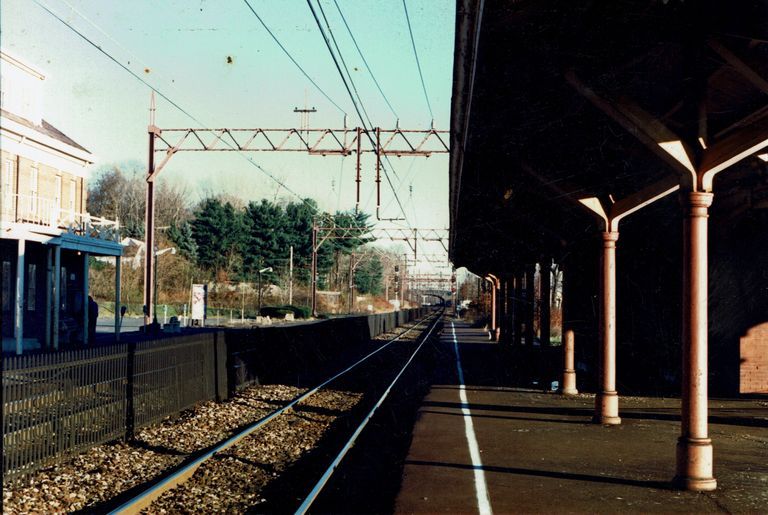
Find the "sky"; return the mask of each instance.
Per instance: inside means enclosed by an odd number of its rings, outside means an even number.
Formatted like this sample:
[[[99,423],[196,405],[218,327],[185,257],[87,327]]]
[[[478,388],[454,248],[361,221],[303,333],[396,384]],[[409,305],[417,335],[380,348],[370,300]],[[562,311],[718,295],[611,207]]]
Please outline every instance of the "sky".
[[[44,119],[94,153],[98,167],[129,162],[147,163],[150,89],[43,9],[44,5],[191,115],[197,122],[158,96],[155,123],[159,128],[186,127],[291,128],[300,125],[294,107],[315,107],[318,111],[310,115],[310,127],[342,128],[345,114],[349,128],[361,125],[306,0],[248,0],[255,11],[302,68],[341,109],[328,101],[289,59],[242,0],[133,0],[129,2],[106,0],[3,0],[0,4],[0,46],[45,74]],[[387,127],[449,129],[453,55],[455,3],[449,0],[406,0],[432,116],[422,89],[402,0],[336,0],[370,67],[398,116],[393,114],[372,81],[332,0],[319,0],[373,125]],[[352,209],[355,201],[355,158],[283,153],[177,153],[161,173],[160,180],[186,185],[196,200],[207,194],[229,193],[246,201],[267,198],[298,199],[246,160],[252,160],[298,195],[313,198],[327,211]],[[425,158],[389,158],[393,166],[390,177],[404,206],[410,228],[448,228],[448,155]],[[362,203],[375,221],[374,160],[363,157]],[[381,218],[402,217],[391,191],[383,181]],[[443,253],[440,243],[420,242],[420,251],[425,255]],[[405,222],[381,222],[381,227],[406,226]]]

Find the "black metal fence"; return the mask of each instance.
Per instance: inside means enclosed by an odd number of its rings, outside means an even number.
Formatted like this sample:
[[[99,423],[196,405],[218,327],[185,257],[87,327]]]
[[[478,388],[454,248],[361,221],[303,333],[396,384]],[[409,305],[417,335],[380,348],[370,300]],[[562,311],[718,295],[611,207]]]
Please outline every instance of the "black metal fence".
[[[364,341],[423,315],[425,310],[413,309],[399,312],[330,320],[308,324],[239,331],[205,332],[146,342],[113,345],[81,350],[3,358],[2,386],[3,394],[3,482],[29,474],[65,455],[132,434],[134,430],[179,412],[201,401],[226,398],[228,393],[249,384],[270,381],[269,372],[279,369],[284,376],[294,366],[298,372],[309,370],[320,361],[331,359],[351,343]]]
[[[3,358],[3,481],[27,474],[47,464],[55,457],[123,437],[129,423],[139,427],[150,424],[199,402],[215,397],[215,332],[181,336],[177,338],[56,353]],[[134,372],[130,381],[127,373],[132,359]]]

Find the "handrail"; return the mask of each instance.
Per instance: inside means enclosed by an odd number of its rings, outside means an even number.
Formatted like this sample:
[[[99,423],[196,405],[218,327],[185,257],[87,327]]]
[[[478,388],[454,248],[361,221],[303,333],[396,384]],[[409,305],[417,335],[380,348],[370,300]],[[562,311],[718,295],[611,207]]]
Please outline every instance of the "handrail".
[[[88,237],[114,241],[120,241],[119,222],[64,208],[58,205],[58,200],[36,195],[3,193],[0,214],[1,220],[19,223],[26,223],[65,230],[69,233]]]

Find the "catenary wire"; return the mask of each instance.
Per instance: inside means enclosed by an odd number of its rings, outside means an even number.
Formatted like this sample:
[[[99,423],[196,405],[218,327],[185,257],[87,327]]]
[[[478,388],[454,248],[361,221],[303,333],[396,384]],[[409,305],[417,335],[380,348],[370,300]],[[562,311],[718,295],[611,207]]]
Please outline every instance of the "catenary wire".
[[[417,50],[407,7],[406,0],[403,0],[403,5],[413,50],[417,65],[419,76],[431,119],[434,120],[434,117],[431,105],[427,91]]]
[[[318,1],[318,6],[328,31],[329,35],[338,55],[350,84],[360,106],[363,114],[368,125],[367,129],[373,130],[374,126],[360,95],[341,51],[324,10],[322,3]],[[390,168],[396,179],[400,180],[400,177],[386,154],[385,153],[384,158]]]
[[[340,111],[344,114],[347,113],[336,103],[330,97],[308,74],[284,46],[264,22],[250,3],[249,0],[243,0],[253,14],[281,49],[301,72],[329,102],[330,102]]]
[[[143,84],[196,123],[204,127],[208,127],[197,118],[157,88],[137,74],[68,22],[52,11],[49,7],[38,0],[33,0],[36,4],[77,35]],[[304,204],[308,206],[314,214],[317,214],[317,209],[304,198],[289,187],[267,170],[247,156],[238,151],[239,155],[276,183],[295,196]],[[224,141],[226,145],[233,149],[235,148],[229,143]]]
[[[338,0],[333,0],[337,10],[355,46],[366,68],[378,90],[385,102],[396,119],[399,119],[399,117],[380,85],[366,59],[361,49],[358,44],[356,39],[337,1]]]
[[[345,77],[338,60],[332,49],[330,42],[323,29],[319,18],[310,0],[306,0],[308,5],[316,22],[316,23],[335,65],[338,72],[354,106],[361,123],[365,127],[365,121]],[[385,167],[383,168],[385,177],[392,191],[396,198],[397,202],[404,217],[409,226],[407,214],[397,194]],[[366,135],[369,139],[373,147],[377,148],[368,130],[366,130]]]

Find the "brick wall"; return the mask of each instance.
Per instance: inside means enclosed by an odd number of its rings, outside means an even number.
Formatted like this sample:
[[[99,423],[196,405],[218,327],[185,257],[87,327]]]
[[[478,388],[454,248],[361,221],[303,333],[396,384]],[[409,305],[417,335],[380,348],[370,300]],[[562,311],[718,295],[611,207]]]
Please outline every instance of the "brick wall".
[[[752,328],[740,340],[740,393],[768,393],[768,321]]]

